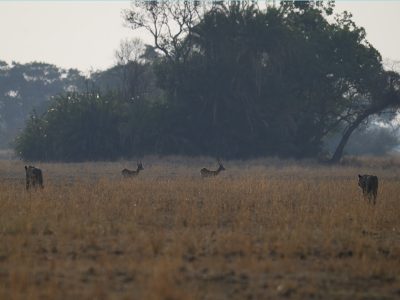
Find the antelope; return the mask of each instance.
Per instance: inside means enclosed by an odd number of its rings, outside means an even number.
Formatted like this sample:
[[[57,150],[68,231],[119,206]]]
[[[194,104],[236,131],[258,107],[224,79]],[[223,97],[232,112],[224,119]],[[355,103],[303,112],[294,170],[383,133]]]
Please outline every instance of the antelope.
[[[220,172],[225,170],[225,169],[219,159],[217,161],[219,165],[219,167],[216,171],[208,170],[207,168],[203,168],[200,170],[201,176],[202,178],[211,177],[217,176]]]
[[[359,173],[358,178],[358,184],[362,190],[363,192],[364,200],[367,196],[368,197],[368,201],[370,204],[372,198],[374,206],[376,203],[376,201],[378,189],[378,177],[373,175],[360,175]]]
[[[137,176],[141,170],[145,170],[144,169],[142,165],[142,162],[138,162],[137,165],[137,170],[135,171],[136,170],[123,169],[122,172],[121,172],[124,178],[133,177]]]
[[[36,187],[36,183],[37,184],[42,188],[44,188],[43,184],[43,180],[42,171],[39,169],[33,166],[25,166],[26,176],[26,190],[28,190],[31,186]]]

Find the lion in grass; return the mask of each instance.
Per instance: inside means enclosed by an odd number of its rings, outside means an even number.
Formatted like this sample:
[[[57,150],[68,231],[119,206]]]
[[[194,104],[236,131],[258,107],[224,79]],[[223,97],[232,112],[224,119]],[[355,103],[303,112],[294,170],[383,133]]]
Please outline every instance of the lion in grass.
[[[358,184],[362,190],[364,198],[367,197],[370,204],[372,198],[374,206],[376,204],[376,200],[378,191],[378,177],[373,175],[360,175],[359,173],[358,178]]]
[[[43,177],[41,169],[39,169],[33,166],[25,166],[26,176],[26,189],[28,190],[31,186],[34,187],[39,186],[42,188],[44,188],[43,183]]]

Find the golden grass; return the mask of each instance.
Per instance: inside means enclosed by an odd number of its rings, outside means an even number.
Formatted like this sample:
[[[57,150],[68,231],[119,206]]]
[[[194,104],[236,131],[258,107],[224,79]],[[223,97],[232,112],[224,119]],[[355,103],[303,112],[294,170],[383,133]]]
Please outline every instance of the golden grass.
[[[285,162],[277,160],[264,160],[224,162],[227,171],[215,178],[201,179],[199,171],[201,167],[213,168],[217,163],[207,158],[191,159],[149,157],[143,160],[145,170],[136,178],[123,180],[120,171],[125,167],[131,167],[135,162],[67,164],[37,164],[44,172],[45,190],[25,192],[23,162],[0,160],[0,299],[273,299],[281,298],[302,299],[395,299],[400,297],[400,199],[399,172],[396,167],[396,159],[386,164],[379,161],[331,167],[302,162]],[[377,205],[373,206],[363,200],[357,182],[357,173],[373,173],[380,177],[380,188]]]

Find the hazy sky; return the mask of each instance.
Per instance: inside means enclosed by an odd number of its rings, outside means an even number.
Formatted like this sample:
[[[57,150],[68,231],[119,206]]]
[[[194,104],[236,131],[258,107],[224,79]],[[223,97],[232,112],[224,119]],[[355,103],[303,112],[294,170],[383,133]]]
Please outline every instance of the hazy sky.
[[[41,61],[51,63],[66,68],[72,67],[87,71],[91,69],[104,69],[114,64],[114,52],[117,48],[121,39],[139,35],[131,29],[124,27],[121,10],[130,7],[130,1],[8,1],[0,0],[0,60],[4,60],[10,63],[12,60],[23,63],[34,61]],[[400,61],[400,1],[336,1],[337,12],[347,10],[353,13],[356,24],[363,26],[367,32],[367,38],[381,53],[384,58]]]

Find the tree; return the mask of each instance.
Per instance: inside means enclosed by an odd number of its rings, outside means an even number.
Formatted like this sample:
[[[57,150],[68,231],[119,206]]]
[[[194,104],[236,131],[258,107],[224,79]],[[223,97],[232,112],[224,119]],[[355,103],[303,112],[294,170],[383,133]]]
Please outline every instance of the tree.
[[[398,133],[398,128],[372,126],[364,130],[358,130],[353,133],[352,138],[347,144],[344,150],[346,153],[356,155],[370,154],[371,155],[385,155],[389,153],[395,149],[400,143],[400,139]]]
[[[32,115],[22,135],[20,135],[16,141],[16,149],[22,158],[29,160],[39,159],[48,160],[65,160],[67,161],[76,160],[109,159],[120,153],[118,138],[118,132],[117,127],[119,115],[116,111],[118,108],[117,102],[111,94],[105,97],[95,93],[81,94],[72,93],[55,98],[48,110],[42,116]]]
[[[276,155],[284,157],[318,157],[323,151],[325,138],[344,129],[343,134],[332,160],[339,160],[351,133],[371,116],[387,110],[397,110],[399,91],[399,73],[384,70],[379,52],[366,40],[365,30],[355,25],[350,14],[346,12],[333,18],[333,2],[284,2],[280,6],[261,9],[253,3],[217,1],[207,6],[199,2],[143,1],[139,6],[125,12],[125,20],[134,28],[145,28],[154,37],[154,46],[136,52],[132,61],[132,47],[124,44],[119,53],[121,63],[108,70],[91,75],[94,91],[75,95],[68,99],[59,95],[50,110],[38,118],[46,125],[38,136],[48,145],[46,159],[74,160],[93,159],[112,159],[122,156],[141,155],[145,153],[201,155],[236,158]],[[29,145],[22,143],[22,154],[29,157]],[[33,121],[30,129],[38,128]],[[114,89],[112,93],[105,92],[109,88]]]
[[[145,49],[145,47],[143,43],[140,39],[136,38],[132,39],[127,39],[121,40],[119,48],[115,52],[115,56],[117,64],[118,65],[126,65],[130,62],[135,61],[139,61],[139,60],[143,54]]]
[[[385,110],[392,109],[396,110],[400,105],[400,76],[397,72],[389,71],[383,73],[376,84],[375,89],[364,95],[359,97],[365,102],[365,106],[363,106],[354,112],[351,119],[347,121],[347,126],[344,131],[341,139],[331,159],[331,162],[336,163],[341,159],[345,147],[352,133],[365,121],[370,117],[376,114],[378,114]]]
[[[56,94],[68,91],[75,91],[83,89],[84,83],[84,78],[77,70],[73,69],[65,70],[50,64],[36,62],[24,64],[13,62],[10,66],[5,62],[0,62],[0,120],[2,120],[2,126],[0,147],[9,147],[9,145],[23,126],[24,122],[28,119],[30,113],[35,109],[40,113],[46,110],[52,96]]]
[[[162,52],[167,59],[177,60],[184,59],[189,49],[187,46],[191,42],[187,38],[187,36],[193,26],[198,23],[201,17],[202,5],[201,1],[156,1],[140,0],[134,2],[131,9],[124,10],[124,18],[128,26],[134,29],[144,28],[153,38],[155,48]]]
[[[15,150],[20,157],[27,160],[74,161],[101,160],[110,160],[125,157],[139,156],[145,153],[150,153],[154,151],[157,138],[157,129],[155,120],[160,119],[157,115],[158,111],[157,104],[144,101],[127,101],[119,94],[115,92],[102,93],[94,91],[86,93],[70,93],[55,97],[47,111],[40,115],[33,112],[28,121],[25,128],[15,141]]]
[[[97,72],[92,74],[90,79],[94,87],[103,93],[110,91],[118,92],[119,96],[124,98],[127,101],[143,101],[158,102],[162,96],[162,91],[158,88],[152,64],[160,57],[155,53],[154,48],[148,45],[144,45],[140,39],[126,40],[121,41],[120,48],[116,50],[115,54],[117,59],[117,64],[106,70]]]
[[[265,154],[302,157],[317,155],[322,149],[324,137],[355,118],[371,91],[371,85],[382,77],[383,70],[379,53],[366,41],[364,29],[356,26],[347,12],[335,18],[335,22],[328,22],[328,18],[333,12],[333,3],[313,2],[286,2],[277,8],[269,8],[264,12],[253,4],[215,2],[204,14],[197,14],[198,22],[181,23],[184,29],[178,43],[175,36],[161,30],[174,15],[166,14],[170,11],[156,1],[143,8],[147,14],[145,18],[135,11],[125,18],[137,27],[145,27],[162,45],[154,43],[166,56],[156,66],[160,86],[166,91],[175,116],[166,135],[170,135],[176,146],[169,145],[177,151],[187,146],[187,152],[204,151],[209,154],[220,152],[233,156],[261,155]],[[178,17],[188,11],[181,7]]]

